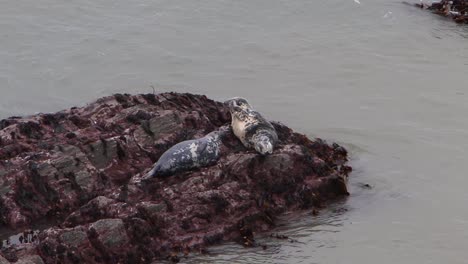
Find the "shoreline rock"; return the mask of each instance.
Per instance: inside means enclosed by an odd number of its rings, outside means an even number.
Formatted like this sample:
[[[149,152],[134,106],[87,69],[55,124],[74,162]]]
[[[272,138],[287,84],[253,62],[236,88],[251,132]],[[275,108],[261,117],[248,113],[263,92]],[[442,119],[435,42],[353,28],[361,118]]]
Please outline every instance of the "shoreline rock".
[[[468,0],[440,0],[440,1],[427,4],[422,2],[420,3],[415,3],[414,5],[422,9],[426,9],[431,11],[435,14],[442,16],[451,18],[457,23],[468,23]]]
[[[225,241],[237,241],[247,246],[254,245],[253,234],[274,228],[275,216],[289,210],[318,209],[337,198],[347,196],[346,179],[351,169],[347,164],[347,151],[337,144],[329,145],[321,139],[309,140],[306,136],[296,133],[281,123],[272,122],[279,135],[278,146],[272,155],[263,157],[245,148],[231,132],[224,138],[219,162],[212,166],[178,174],[164,179],[155,179],[143,189],[136,184],[163,152],[180,141],[200,137],[230,122],[229,110],[222,104],[200,95],[171,93],[139,95],[118,94],[100,99],[82,108],[73,108],[52,114],[40,114],[21,118],[13,117],[0,121],[0,226],[15,229],[30,228],[37,222],[52,219],[50,228],[40,231],[37,242],[3,247],[0,256],[10,261],[29,258],[46,263],[148,263],[163,258],[174,260],[179,256],[195,251],[203,251],[205,247]]]

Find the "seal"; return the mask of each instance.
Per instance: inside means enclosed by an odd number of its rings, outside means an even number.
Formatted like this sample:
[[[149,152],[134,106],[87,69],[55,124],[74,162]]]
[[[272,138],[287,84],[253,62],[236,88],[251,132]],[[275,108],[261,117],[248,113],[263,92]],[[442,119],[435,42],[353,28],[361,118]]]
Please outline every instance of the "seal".
[[[252,148],[262,155],[272,154],[275,145],[278,140],[278,137],[275,129],[272,124],[265,119],[261,114],[253,109],[246,99],[238,97],[235,97],[224,102],[228,105],[231,114],[232,120],[231,126],[234,133],[246,148]]]
[[[178,172],[190,170],[196,168],[209,166],[217,162],[220,156],[220,150],[221,140],[227,130],[224,126],[218,130],[211,132],[202,138],[184,141],[177,144],[170,148],[162,154],[158,161],[153,166],[153,168],[140,180],[145,181],[154,178],[163,178],[174,174]]]

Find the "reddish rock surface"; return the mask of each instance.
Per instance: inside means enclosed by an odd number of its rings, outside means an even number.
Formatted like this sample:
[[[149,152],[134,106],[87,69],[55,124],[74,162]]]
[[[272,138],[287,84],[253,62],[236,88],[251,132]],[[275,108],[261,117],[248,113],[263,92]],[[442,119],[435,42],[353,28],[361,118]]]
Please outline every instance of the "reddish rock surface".
[[[421,8],[430,10],[434,13],[443,16],[452,18],[455,22],[460,23],[468,23],[468,0],[441,0],[437,1],[427,4],[422,2],[413,4],[416,6]]]
[[[99,99],[85,107],[73,108],[53,114],[42,114],[21,118],[13,117],[0,121],[0,226],[21,231],[40,222],[49,222],[51,227],[40,231],[35,242],[3,247],[0,256],[0,263],[14,262],[19,263],[150,263],[158,259],[167,258],[176,261],[179,255],[202,250],[207,246],[225,241],[237,241],[247,246],[255,245],[253,233],[269,230],[274,226],[276,216],[287,210],[322,208],[328,201],[347,195],[346,178],[351,169],[346,165],[347,151],[337,144],[329,145],[321,139],[310,140],[279,123],[273,122],[279,136],[279,143],[272,155],[263,157],[245,148],[231,132],[223,141],[221,158],[216,165],[174,175],[165,179],[155,179],[143,187],[137,185],[138,180],[152,165],[164,151],[180,141],[200,137],[230,122],[230,114],[224,105],[199,95],[167,93],[155,95],[116,95]]]

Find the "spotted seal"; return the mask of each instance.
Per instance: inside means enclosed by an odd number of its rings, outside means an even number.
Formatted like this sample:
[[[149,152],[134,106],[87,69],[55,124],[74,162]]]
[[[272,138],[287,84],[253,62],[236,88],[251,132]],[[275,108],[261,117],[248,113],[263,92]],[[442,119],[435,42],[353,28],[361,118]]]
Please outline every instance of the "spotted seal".
[[[271,123],[266,120],[261,114],[253,109],[246,99],[238,97],[224,101],[229,107],[232,118],[232,130],[246,148],[252,148],[262,155],[272,154],[275,145],[278,139],[277,133]]]
[[[160,178],[169,176],[179,172],[201,167],[210,166],[218,161],[220,154],[221,139],[225,135],[227,128],[223,127],[218,130],[212,132],[201,138],[181,142],[175,145],[163,153],[157,162],[153,166],[153,168],[140,180],[145,181],[155,177]]]

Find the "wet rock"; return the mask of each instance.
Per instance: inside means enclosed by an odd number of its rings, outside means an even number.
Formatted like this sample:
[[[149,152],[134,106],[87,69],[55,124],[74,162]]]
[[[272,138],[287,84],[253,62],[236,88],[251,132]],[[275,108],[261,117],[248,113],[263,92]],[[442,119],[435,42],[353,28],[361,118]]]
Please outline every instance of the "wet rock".
[[[245,148],[231,132],[223,139],[219,161],[215,165],[179,173],[164,179],[155,179],[143,187],[137,183],[164,151],[180,141],[200,137],[230,122],[229,112],[223,104],[199,95],[165,93],[156,95],[120,95],[105,97],[82,108],[75,107],[55,114],[42,114],[21,118],[10,118],[0,122],[0,225],[12,228],[28,227],[39,221],[50,221],[51,227],[39,232],[37,244],[28,245],[28,251],[13,247],[1,253],[9,261],[41,261],[47,263],[158,263],[162,259],[177,261],[186,252],[205,251],[206,246],[226,241],[237,241],[246,246],[256,246],[254,233],[268,230],[274,226],[276,216],[283,212],[299,209],[318,210],[334,199],[347,196],[346,179],[351,170],[347,164],[347,150],[336,144],[330,145],[319,139],[311,140],[278,122],[272,122],[278,133],[279,143],[273,154],[265,157]]]
[[[370,185],[371,184],[365,183],[360,182],[362,183],[357,183],[358,186],[363,189],[370,189],[374,188]]]

